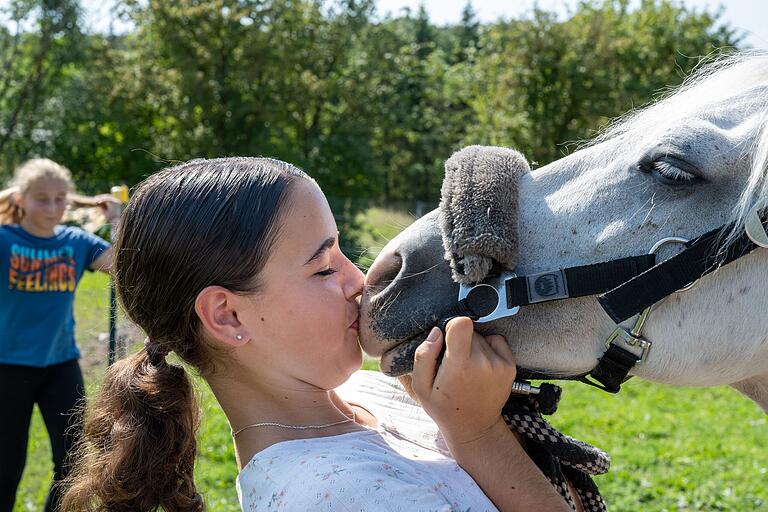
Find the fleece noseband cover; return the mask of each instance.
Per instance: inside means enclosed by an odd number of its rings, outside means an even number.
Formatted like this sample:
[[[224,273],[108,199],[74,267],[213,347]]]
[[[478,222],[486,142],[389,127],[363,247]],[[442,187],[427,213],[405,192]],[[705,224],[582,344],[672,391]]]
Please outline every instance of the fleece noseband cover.
[[[497,261],[504,269],[514,269],[518,254],[517,234],[518,202],[517,177],[530,171],[528,163],[519,152],[507,148],[479,146],[469,146],[453,154],[446,162],[440,202],[440,222],[446,258],[450,264],[454,281],[463,284],[472,284],[483,280]]]

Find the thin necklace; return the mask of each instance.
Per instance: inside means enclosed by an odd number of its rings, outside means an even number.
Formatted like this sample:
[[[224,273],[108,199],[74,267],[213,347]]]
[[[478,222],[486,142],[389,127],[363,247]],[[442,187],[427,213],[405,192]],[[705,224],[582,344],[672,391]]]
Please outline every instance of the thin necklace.
[[[320,429],[356,421],[356,414],[353,409],[351,418],[347,418],[336,422],[320,425],[288,425],[275,422],[265,422],[248,425],[241,428],[236,431],[232,430],[231,434],[233,438],[246,429],[262,427],[276,427],[290,429],[301,430]]]

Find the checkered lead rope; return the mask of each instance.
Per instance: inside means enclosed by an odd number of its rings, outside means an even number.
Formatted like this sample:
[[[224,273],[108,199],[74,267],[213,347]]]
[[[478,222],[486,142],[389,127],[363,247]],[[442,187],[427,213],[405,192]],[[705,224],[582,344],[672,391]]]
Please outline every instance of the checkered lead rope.
[[[606,473],[610,467],[610,457],[600,449],[561,433],[554,428],[543,419],[541,414],[551,414],[555,412],[560,398],[561,387],[545,383],[540,386],[542,391],[540,395],[512,395],[502,411],[502,415],[509,426],[523,437],[526,452],[537,465],[574,511],[576,507],[568,490],[567,481],[571,483],[579,497],[586,512],[606,512],[607,508],[591,476]]]

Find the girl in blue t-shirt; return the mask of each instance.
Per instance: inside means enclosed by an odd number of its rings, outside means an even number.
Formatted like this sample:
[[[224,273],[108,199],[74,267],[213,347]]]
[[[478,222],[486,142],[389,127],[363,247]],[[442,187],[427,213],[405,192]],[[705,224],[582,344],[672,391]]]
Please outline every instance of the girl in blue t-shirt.
[[[64,167],[48,159],[32,159],[17,168],[11,189],[0,194],[0,297],[0,398],[5,418],[0,427],[0,512],[12,510],[25,463],[29,427],[33,406],[37,403],[49,434],[53,453],[54,480],[45,505],[45,511],[56,511],[58,503],[58,483],[67,473],[66,457],[80,432],[77,404],[84,398],[83,378],[78,361],[80,354],[75,341],[73,307],[75,290],[84,270],[110,271],[111,246],[102,239],[79,228],[60,225],[73,189],[70,172]],[[99,205],[108,221],[116,221],[119,216],[119,202],[108,195],[94,197],[91,203]]]

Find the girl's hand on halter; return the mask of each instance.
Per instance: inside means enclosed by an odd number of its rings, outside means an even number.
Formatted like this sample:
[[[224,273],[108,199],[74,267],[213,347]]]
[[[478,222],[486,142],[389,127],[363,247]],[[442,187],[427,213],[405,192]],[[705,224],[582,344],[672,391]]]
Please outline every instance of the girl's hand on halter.
[[[468,318],[455,318],[448,323],[444,341],[442,332],[436,327],[416,351],[412,381],[412,388],[422,406],[437,424],[449,445],[468,444],[482,438],[503,424],[501,409],[509,397],[516,374],[516,367],[511,350],[502,336],[494,335],[483,337],[474,331],[472,321]],[[447,348],[442,361],[438,369],[437,360],[444,342]]]

